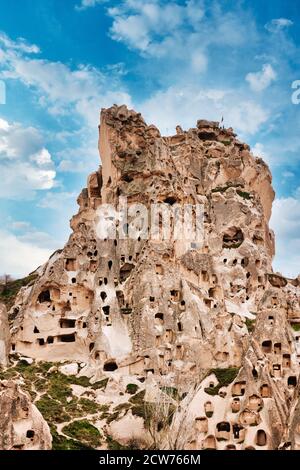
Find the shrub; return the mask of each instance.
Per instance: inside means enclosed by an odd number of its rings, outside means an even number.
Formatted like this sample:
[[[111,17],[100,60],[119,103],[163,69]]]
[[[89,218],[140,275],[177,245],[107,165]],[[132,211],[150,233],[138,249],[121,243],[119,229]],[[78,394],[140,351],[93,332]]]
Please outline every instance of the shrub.
[[[132,394],[136,394],[136,393],[138,389],[138,385],[130,383],[128,385],[127,383],[126,389],[126,393]]]
[[[99,446],[101,444],[100,439],[101,439],[101,435],[99,431],[96,427],[92,425],[86,420],[78,420],[80,421],[75,421],[62,428],[63,433],[78,441],[88,445],[94,448]]]

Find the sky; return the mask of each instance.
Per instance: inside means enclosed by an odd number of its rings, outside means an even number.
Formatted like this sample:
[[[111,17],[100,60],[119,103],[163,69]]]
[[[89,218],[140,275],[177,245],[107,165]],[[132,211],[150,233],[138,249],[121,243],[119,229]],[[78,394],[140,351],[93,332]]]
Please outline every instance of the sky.
[[[271,222],[276,235],[276,253],[273,269],[294,278],[300,271],[300,0],[72,0],[0,0],[0,273],[8,273],[16,277],[24,276],[46,261],[51,253],[64,245],[70,233],[69,220],[77,211],[76,198],[85,185],[88,174],[96,170],[100,163],[97,147],[100,108],[124,103],[142,113],[147,122],[156,124],[165,135],[173,134],[178,123],[185,129],[194,126],[198,118],[218,120],[223,116],[225,126],[233,126],[240,139],[249,143],[254,155],[263,157],[271,168],[276,195]]]

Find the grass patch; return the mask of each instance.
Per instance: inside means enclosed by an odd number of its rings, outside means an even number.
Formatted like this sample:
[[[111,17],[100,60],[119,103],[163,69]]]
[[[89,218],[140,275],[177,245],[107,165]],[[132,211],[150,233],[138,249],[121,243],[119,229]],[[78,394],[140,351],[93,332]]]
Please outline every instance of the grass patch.
[[[244,199],[249,200],[251,199],[251,194],[248,192],[243,191],[239,190],[236,191],[238,195]]]
[[[135,384],[129,383],[128,385],[127,383],[126,389],[126,393],[132,394],[132,395],[137,393],[139,386]]]
[[[99,446],[101,443],[100,438],[101,440],[101,435],[99,431],[96,427],[92,425],[86,420],[82,420],[78,421],[75,421],[66,426],[63,427],[63,433],[69,436],[77,441],[81,442],[86,445],[90,446],[94,448]]]
[[[124,446],[112,438],[111,436],[107,435],[106,438],[107,445],[109,450],[128,450],[128,447]]]
[[[291,324],[291,326],[293,329],[293,330],[297,332],[300,331],[300,323],[295,323]]]
[[[101,389],[105,389],[107,385],[109,378],[106,378],[100,381],[95,382],[94,384],[90,385],[93,390]]]
[[[36,279],[38,278],[38,274],[32,274],[28,276],[21,279],[8,281],[6,285],[1,286],[2,288],[0,294],[0,301],[6,305],[7,309],[9,309],[12,307],[19,292],[22,287],[27,286],[33,284]],[[10,320],[14,320],[11,317]]]
[[[144,403],[145,391],[146,390],[143,390],[132,396],[129,400],[129,402],[135,405],[143,404]]]
[[[82,443],[58,434],[56,429],[54,425],[50,425],[50,429],[52,437],[52,450],[93,450],[93,448],[86,445]]]
[[[214,387],[207,387],[204,389],[207,394],[212,395],[217,395],[219,392],[220,388],[227,386],[234,381],[240,369],[236,368],[229,368],[225,369],[217,368],[216,369],[212,369],[209,373],[214,373],[219,383]]]
[[[246,326],[248,330],[249,333],[252,333],[254,331],[255,325],[256,320],[254,319],[250,320],[252,319],[246,318]]]
[[[63,405],[47,395],[42,396],[35,404],[43,416],[45,420],[49,423],[55,422],[58,423],[62,423],[71,419],[71,416],[64,411]]]

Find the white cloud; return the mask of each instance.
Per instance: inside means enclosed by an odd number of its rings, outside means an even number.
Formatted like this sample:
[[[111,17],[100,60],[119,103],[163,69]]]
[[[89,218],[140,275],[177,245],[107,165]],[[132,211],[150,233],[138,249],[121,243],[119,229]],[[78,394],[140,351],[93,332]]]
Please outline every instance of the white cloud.
[[[52,189],[55,185],[56,172],[49,152],[43,145],[43,138],[40,131],[32,127],[23,127],[18,123],[9,123],[8,121],[1,119],[0,126],[0,168],[2,180],[0,188],[0,198],[17,199],[22,198],[29,199],[33,197],[36,190]]]
[[[28,44],[26,40],[22,38],[19,38],[15,41],[8,37],[5,33],[1,32],[0,33],[0,44],[6,48],[7,49],[15,50],[19,52],[27,53],[32,54],[36,54],[40,52],[40,50],[38,46],[33,44]]]
[[[105,3],[109,0],[81,0],[81,2],[80,4],[75,6],[75,9],[80,11],[89,8],[94,7],[99,4]]]
[[[273,19],[265,25],[265,27],[269,32],[276,33],[285,29],[293,25],[293,23],[290,19],[284,18],[279,18],[277,19]]]
[[[259,157],[264,159],[265,162],[269,164],[271,163],[271,157],[268,151],[266,150],[265,145],[259,142],[257,142],[252,148],[252,153],[255,157]]]
[[[127,92],[122,89],[119,78],[123,72],[120,67],[110,68],[109,74],[103,73],[96,68],[88,65],[82,65],[72,68],[61,62],[53,62],[43,59],[28,57],[26,48],[19,49],[11,46],[11,41],[8,39],[2,52],[2,70],[0,74],[0,78],[18,80],[28,87],[34,90],[39,98],[39,104],[47,109],[49,113],[55,116],[67,116],[75,120],[79,118],[89,125],[97,126],[99,118],[99,111],[101,107],[109,106],[113,103],[121,104],[126,103],[130,105],[131,99]],[[32,49],[35,46],[27,46]]]
[[[234,127],[235,130],[246,136],[257,132],[262,124],[268,120],[268,112],[259,105],[240,92],[235,90],[209,89],[200,89],[194,86],[187,87],[171,87],[167,90],[158,92],[139,106],[147,122],[156,124],[164,134],[173,134],[177,123],[186,128],[195,126],[197,119],[202,118],[211,119],[220,121],[224,115],[225,125]]]
[[[273,68],[270,64],[264,64],[261,71],[260,71],[253,73],[248,73],[246,77],[246,81],[249,83],[251,89],[256,92],[260,92],[268,88],[273,81],[276,80],[277,75]]]
[[[281,270],[283,274],[289,277],[297,277],[300,273],[300,193],[299,189],[293,197],[280,198],[275,200],[273,206],[270,224],[275,232],[276,238],[276,255],[274,263],[274,269],[279,271]]]
[[[47,261],[53,250],[51,250],[37,246],[31,240],[26,241],[21,239],[12,233],[1,229],[0,232],[0,248],[1,270],[2,273],[8,273],[16,277],[23,277],[40,265]]]
[[[60,210],[62,209],[65,210],[67,206],[74,206],[78,195],[76,192],[69,192],[64,191],[60,192],[49,192],[39,201],[38,206],[39,207],[47,209]]]

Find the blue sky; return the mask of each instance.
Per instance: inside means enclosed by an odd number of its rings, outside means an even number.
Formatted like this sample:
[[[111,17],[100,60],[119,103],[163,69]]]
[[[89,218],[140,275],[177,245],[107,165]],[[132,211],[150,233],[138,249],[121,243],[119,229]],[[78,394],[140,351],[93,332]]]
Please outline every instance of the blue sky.
[[[99,112],[102,107],[125,103],[142,112],[147,121],[157,124],[163,133],[172,134],[177,123],[186,128],[193,126],[198,118],[219,119],[224,115],[225,125],[234,127],[241,139],[249,143],[255,155],[263,156],[272,169],[276,197],[271,224],[276,233],[277,247],[274,269],[295,277],[300,271],[300,138],[300,104],[292,104],[292,83],[300,78],[300,0],[206,0],[123,0],[0,0],[0,79],[6,90],[6,104],[0,104],[0,209],[1,213],[0,240],[0,272],[7,272],[17,276],[24,275],[46,260],[51,253],[65,243],[69,234],[68,220],[76,210],[76,197],[85,185],[88,173],[95,170],[100,162],[97,150]]]

